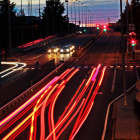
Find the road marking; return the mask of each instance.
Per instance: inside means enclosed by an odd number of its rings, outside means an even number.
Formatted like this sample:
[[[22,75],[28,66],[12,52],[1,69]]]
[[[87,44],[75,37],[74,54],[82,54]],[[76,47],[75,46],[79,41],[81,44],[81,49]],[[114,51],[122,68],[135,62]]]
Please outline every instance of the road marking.
[[[74,62],[75,64],[78,60],[77,58],[76,61]]]
[[[105,120],[103,132],[101,140],[104,140],[106,132],[107,124],[109,112],[111,104],[113,103],[124,95],[124,93],[122,94],[112,101],[110,102],[108,106],[106,115]],[[137,85],[135,83],[133,86],[126,91],[127,92],[133,88],[133,87]]]
[[[99,92],[96,94],[103,94],[103,92]]]
[[[88,73],[89,74],[91,70],[91,68]]]
[[[116,73],[117,67],[115,67],[113,80],[111,92],[114,92],[115,84]]]
[[[139,80],[138,71],[137,73],[137,68],[135,67],[137,78],[137,80]]]
[[[88,68],[88,66],[84,66],[84,68]]]
[[[78,66],[78,68],[81,68],[81,66]]]
[[[95,68],[95,66],[91,66],[91,68]]]

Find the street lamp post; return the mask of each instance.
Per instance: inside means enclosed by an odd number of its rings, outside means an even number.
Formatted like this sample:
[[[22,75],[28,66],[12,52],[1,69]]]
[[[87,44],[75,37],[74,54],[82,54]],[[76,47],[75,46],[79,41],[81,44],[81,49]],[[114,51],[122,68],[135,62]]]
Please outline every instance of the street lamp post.
[[[127,103],[126,92],[126,85],[125,72],[125,53],[124,44],[123,31],[123,20],[122,7],[122,0],[120,0],[120,6],[121,20],[121,33],[122,37],[121,35],[122,39],[122,59],[123,71],[123,75],[124,89],[124,104],[126,107]]]
[[[83,29],[83,3],[81,3],[82,15],[82,31]]]
[[[131,30],[132,28],[132,0],[131,2]]]
[[[95,14],[92,14],[92,26],[93,24],[93,15]]]
[[[61,7],[60,8],[60,16],[61,28],[61,38],[62,36],[62,18],[61,11]],[[63,4],[62,2],[61,6],[63,5]]]
[[[92,13],[91,11],[90,13],[90,26],[92,27],[91,23]]]
[[[86,26],[86,6],[84,6],[84,14],[85,24],[85,28]]]
[[[54,0],[53,1],[52,6],[52,10],[53,22],[53,38],[54,36]]]
[[[128,22],[128,0],[126,0],[126,8],[127,20],[127,53],[128,51],[128,36],[129,29],[128,25],[129,27]]]
[[[75,14],[75,33],[76,31],[76,11],[75,2],[74,0],[74,4]]]
[[[79,6],[79,28],[80,26],[80,22],[81,24],[80,17],[80,0],[78,4]]]
[[[86,23],[87,25],[85,26],[88,26],[88,8],[86,6]]]
[[[11,36],[11,27],[10,14],[10,0],[8,0],[8,17],[9,31],[9,44],[10,54],[10,58],[12,58],[12,49]]]
[[[41,23],[40,10],[40,0],[39,1],[39,15],[40,27],[40,38],[42,38],[41,31]]]
[[[22,51],[23,49],[23,25],[22,14],[23,14],[22,11],[22,0],[21,1],[21,30],[22,42]]]
[[[47,0],[46,1],[46,14],[47,18],[46,16],[47,20],[47,39],[48,37],[48,7]]]
[[[65,0],[67,7],[67,18],[68,30],[68,35],[69,33],[69,24],[68,11],[68,0]]]
[[[72,14],[72,1],[74,0],[71,0],[71,24],[72,23],[74,23],[72,21],[73,21]],[[72,24],[72,32],[73,34],[73,24]]]
[[[88,23],[90,26],[90,10],[88,10]]]

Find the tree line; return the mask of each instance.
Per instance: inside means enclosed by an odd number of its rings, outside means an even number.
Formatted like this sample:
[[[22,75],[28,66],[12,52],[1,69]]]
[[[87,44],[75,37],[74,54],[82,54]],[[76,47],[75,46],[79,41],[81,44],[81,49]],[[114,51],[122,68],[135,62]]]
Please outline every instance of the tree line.
[[[140,0],[132,0],[130,4],[128,4],[128,12],[129,24],[131,24],[131,19],[132,21],[132,24],[136,25],[135,26],[135,32],[136,32],[138,37],[140,38]],[[126,26],[127,20],[126,16],[127,18],[126,13],[126,6],[123,12],[123,22],[125,28]],[[121,23],[121,19],[120,18],[118,22]],[[131,13],[132,15],[132,20],[131,18]]]

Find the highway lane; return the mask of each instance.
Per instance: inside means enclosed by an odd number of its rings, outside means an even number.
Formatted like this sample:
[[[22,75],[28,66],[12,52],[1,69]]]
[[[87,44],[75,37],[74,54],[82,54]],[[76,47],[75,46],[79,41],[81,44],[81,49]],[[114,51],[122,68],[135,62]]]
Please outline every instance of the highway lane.
[[[73,95],[74,95],[76,90],[85,78],[87,82],[93,70],[99,63],[103,63],[108,66],[105,72],[105,76],[104,77],[103,82],[98,92],[97,96],[94,101],[94,104],[89,115],[79,131],[75,137],[75,139],[82,140],[89,139],[97,139],[95,140],[101,139],[103,129],[107,106],[108,106],[109,102],[115,98],[123,92],[122,73],[122,69],[121,67],[116,69],[115,85],[114,90],[115,91],[111,92],[115,68],[115,67],[110,68],[109,66],[111,65],[115,66],[117,62],[113,59],[119,57],[117,56],[117,52],[118,42],[120,35],[119,33],[109,33],[110,38],[111,38],[109,42],[108,41],[108,36],[105,35],[99,39],[96,43],[94,43],[88,51],[80,58],[75,63],[71,64],[71,67],[79,68],[79,70],[66,85],[64,89],[58,98],[54,109],[54,119],[55,125],[58,120],[60,116],[65,109],[65,108],[71,100]],[[137,78],[135,68],[128,68],[126,69],[127,83],[127,89],[131,86],[136,82]],[[63,133],[59,139],[68,139],[71,132],[76,121],[76,117],[74,119]],[[18,136],[17,139],[22,139],[29,138],[29,133],[30,127],[28,127],[25,131]],[[37,139],[41,138],[40,137],[40,117],[38,117],[37,124],[38,122],[37,135]],[[109,140],[110,138],[110,128],[111,130],[110,126],[107,130],[108,131],[109,129],[109,133],[107,133],[107,139]],[[100,69],[97,79],[96,77],[98,83],[99,79],[99,78],[102,72]],[[47,107],[46,112],[46,118],[47,120],[48,113],[47,115],[48,109]],[[46,138],[49,133],[47,128],[46,133]],[[94,90],[93,88],[92,92],[94,91],[98,84],[96,84]],[[87,91],[84,95],[85,98],[88,93]],[[91,57],[90,54],[95,54]],[[46,120],[46,125],[48,124]],[[113,41],[116,40],[116,42]],[[84,86],[81,87],[84,88]],[[140,72],[139,70],[138,73]]]
[[[90,38],[94,36],[98,33],[95,32],[95,33],[91,35],[87,34],[84,34],[76,35],[73,37],[62,40],[61,40],[50,45],[48,45],[39,49],[38,50],[28,54],[24,56],[19,57],[23,62],[25,61],[29,67],[33,66],[36,61],[40,61],[38,62],[42,65],[43,63],[52,59],[56,59],[56,63],[63,59],[64,57],[64,61],[65,60],[69,59],[72,54],[68,55],[70,54],[59,54],[61,53],[56,54],[50,53],[52,54],[48,54],[47,50],[52,46],[64,46],[70,44],[75,46],[75,49],[77,49],[89,40],[92,39]]]

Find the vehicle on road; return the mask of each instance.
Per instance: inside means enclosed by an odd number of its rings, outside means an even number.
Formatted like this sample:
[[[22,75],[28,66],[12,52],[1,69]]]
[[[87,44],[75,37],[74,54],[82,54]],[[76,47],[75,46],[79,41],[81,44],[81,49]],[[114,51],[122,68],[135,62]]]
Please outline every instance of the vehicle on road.
[[[59,50],[59,47],[55,46],[53,46],[49,48],[48,51],[49,55],[51,53],[53,53],[57,54]]]
[[[61,47],[59,51],[60,51],[61,55],[63,53],[69,53],[74,51],[75,46],[70,44],[71,45],[66,45]]]

